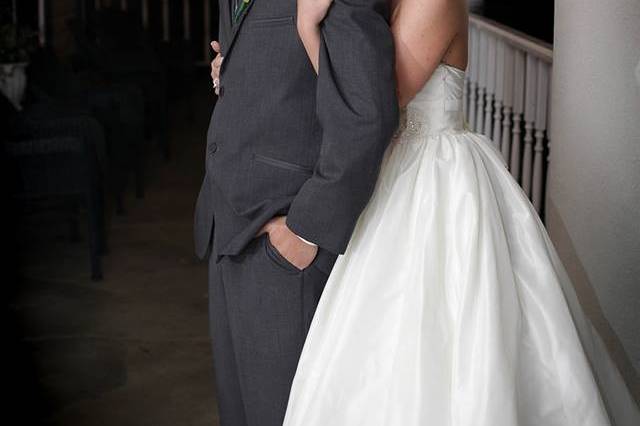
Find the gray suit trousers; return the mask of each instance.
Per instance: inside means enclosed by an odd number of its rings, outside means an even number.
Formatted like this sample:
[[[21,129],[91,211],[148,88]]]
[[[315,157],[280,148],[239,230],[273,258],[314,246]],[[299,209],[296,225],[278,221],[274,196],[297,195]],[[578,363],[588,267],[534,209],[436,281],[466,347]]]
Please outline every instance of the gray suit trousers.
[[[321,249],[316,259],[306,270],[299,271],[277,252],[265,235],[253,240],[241,254],[236,256],[210,257],[209,299],[215,373],[221,426],[281,426],[284,419],[290,389],[304,341],[316,308],[336,256]]]

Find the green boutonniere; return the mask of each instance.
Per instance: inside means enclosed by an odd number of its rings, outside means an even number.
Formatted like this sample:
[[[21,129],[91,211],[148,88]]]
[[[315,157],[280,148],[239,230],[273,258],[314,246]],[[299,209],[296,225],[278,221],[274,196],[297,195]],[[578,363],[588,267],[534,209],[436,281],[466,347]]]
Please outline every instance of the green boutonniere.
[[[252,0],[241,0],[235,10],[233,20],[234,20],[234,24],[237,23],[240,18],[247,9]]]

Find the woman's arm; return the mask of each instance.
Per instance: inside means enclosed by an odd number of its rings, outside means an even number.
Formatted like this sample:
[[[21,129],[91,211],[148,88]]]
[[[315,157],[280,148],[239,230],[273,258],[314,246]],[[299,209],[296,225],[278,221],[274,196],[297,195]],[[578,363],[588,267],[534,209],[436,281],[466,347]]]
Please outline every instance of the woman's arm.
[[[466,36],[466,2],[462,0],[400,0],[395,8],[392,19],[392,31],[395,43],[396,57],[397,92],[400,106],[404,107],[411,101],[429,79],[437,67],[443,60],[454,41],[460,35]]]
[[[308,56],[317,74],[319,66],[319,55],[321,39],[320,28],[320,24],[325,17],[333,1],[334,0],[298,0],[297,25],[298,33],[302,41]]]

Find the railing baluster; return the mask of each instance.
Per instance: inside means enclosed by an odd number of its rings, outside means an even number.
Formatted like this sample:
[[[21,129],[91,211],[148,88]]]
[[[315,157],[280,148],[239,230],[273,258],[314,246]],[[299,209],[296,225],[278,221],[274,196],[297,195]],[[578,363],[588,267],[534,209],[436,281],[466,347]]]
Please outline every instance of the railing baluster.
[[[142,23],[143,27],[145,30],[149,28],[149,9],[148,0],[141,0],[141,15]]]
[[[478,45],[479,47],[478,38],[478,31],[474,26],[470,26],[470,42],[471,50],[470,54],[469,73],[468,75],[469,79],[469,104],[468,108],[469,112],[469,118],[468,120],[470,128],[474,130],[477,128],[477,123],[476,108],[478,85]]]
[[[465,114],[472,129],[489,137],[500,152],[511,173],[521,186],[539,213],[544,200],[545,172],[545,152],[549,147],[548,128],[550,77],[553,55],[551,46],[488,19],[471,14],[470,19],[469,46],[469,69],[464,89]]]
[[[514,51],[512,46],[504,42],[504,80],[503,89],[504,87],[503,100],[504,104],[502,126],[501,151],[506,164],[509,165],[511,146],[511,117],[513,104],[514,84],[514,76],[515,72],[514,63]]]
[[[531,196],[531,186],[533,159],[534,125],[536,117],[537,74],[537,67],[538,59],[531,55],[527,55],[526,62],[526,81],[525,104],[525,127],[524,146],[522,174],[522,185],[523,189],[528,196]]]
[[[492,125],[493,115],[494,99],[496,83],[496,55],[497,41],[495,37],[488,35],[487,40],[487,62],[486,85],[485,119],[483,127],[485,135],[490,138],[492,137]]]
[[[546,163],[548,164],[551,160],[551,132],[548,132],[547,137],[547,150]],[[550,129],[552,128],[552,124],[551,122],[552,118],[551,109],[548,105],[547,110],[547,128]],[[552,65],[549,65],[548,74],[550,77],[552,74]],[[550,82],[549,84],[549,89],[551,89]]]
[[[536,110],[535,127],[535,139],[533,169],[532,194],[532,202],[537,211],[541,212],[544,178],[543,174],[544,150],[544,138],[547,127],[548,107],[549,75],[549,66],[542,61],[538,61],[537,74]]]
[[[468,111],[469,89],[469,80],[468,76],[465,76],[463,87],[463,93],[462,97],[463,101],[463,116],[466,121],[468,121]]]
[[[481,31],[479,35],[479,54],[478,61],[479,69],[478,78],[479,82],[478,86],[478,96],[476,104],[476,126],[474,130],[479,133],[483,133],[484,119],[484,104],[486,91],[488,52],[488,38],[486,33]]]
[[[514,100],[513,111],[512,144],[510,164],[510,169],[512,174],[516,180],[520,181],[521,159],[521,129],[522,115],[524,111],[524,97],[525,75],[525,54],[521,51],[515,49],[514,62],[515,69],[514,76]]]
[[[183,27],[184,31],[183,38],[187,41],[191,39],[191,17],[190,0],[183,0]]]
[[[45,0],[38,0],[38,40],[40,46],[45,46],[46,42],[46,30],[47,32],[46,23],[46,5]]]
[[[495,105],[494,109],[492,138],[497,149],[501,150],[502,131],[502,112],[504,97],[504,87],[505,79],[504,75],[505,69],[505,48],[503,40],[498,40],[496,54],[496,74],[495,83],[496,87],[495,94]]]

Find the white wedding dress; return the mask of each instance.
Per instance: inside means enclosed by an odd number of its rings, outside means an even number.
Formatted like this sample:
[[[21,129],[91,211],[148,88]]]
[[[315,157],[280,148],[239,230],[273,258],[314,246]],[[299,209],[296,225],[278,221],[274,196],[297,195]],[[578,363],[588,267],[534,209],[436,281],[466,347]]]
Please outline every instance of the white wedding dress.
[[[385,157],[374,196],[359,221],[347,251],[336,264],[317,309],[294,380],[284,426],[640,426],[640,413],[598,335],[583,314],[571,283],[535,211],[488,139],[466,130],[462,114],[463,71],[442,64],[407,109],[403,125]]]

